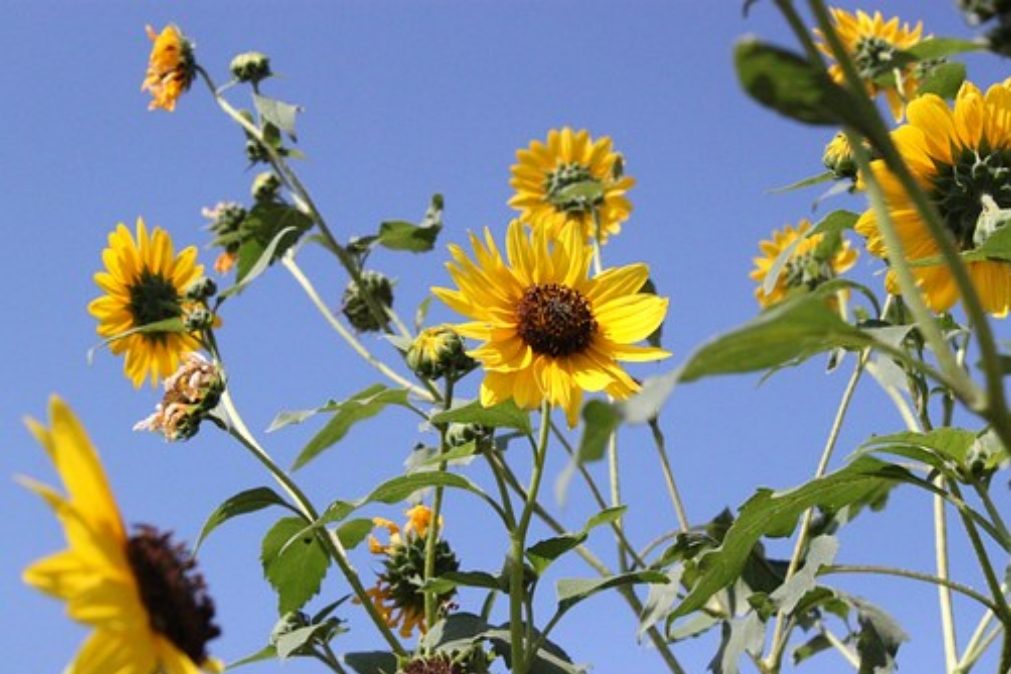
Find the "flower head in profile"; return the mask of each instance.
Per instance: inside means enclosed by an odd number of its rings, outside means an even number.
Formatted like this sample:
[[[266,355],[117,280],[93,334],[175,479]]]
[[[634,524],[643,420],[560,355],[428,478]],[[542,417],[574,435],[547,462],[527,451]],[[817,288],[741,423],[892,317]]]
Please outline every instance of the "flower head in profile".
[[[1011,85],[1010,81],[990,87],[985,94],[972,83],[964,83],[952,106],[936,95],[924,94],[908,105],[908,123],[891,133],[894,143],[919,185],[927,192],[957,247],[965,254],[977,250],[1007,217],[1011,201]],[[875,160],[870,168],[883,189],[886,205],[908,260],[921,262],[911,267],[928,307],[939,312],[949,310],[959,298],[956,284],[948,267],[939,260],[940,250],[907,193],[883,160]],[[1005,316],[1011,306],[1011,263],[996,259],[970,259],[966,263],[971,279],[985,310],[996,316]],[[869,253],[887,258],[887,250],[874,209],[867,209],[856,223],[855,230],[866,237]],[[898,285],[894,272],[889,272],[885,280],[889,292],[898,293]]]
[[[104,338],[115,338],[108,346],[114,354],[125,354],[124,372],[137,388],[150,376],[152,384],[176,370],[183,356],[200,348],[197,338],[193,333],[172,330],[139,332],[116,338],[123,333],[138,327],[170,319],[184,319],[186,308],[185,293],[189,286],[203,274],[203,266],[196,264],[197,250],[192,245],[176,255],[170,235],[157,226],[150,233],[142,219],[138,218],[135,237],[122,222],[108,237],[108,247],[101,252],[105,270],[94,274],[94,281],[105,294],[93,300],[87,309],[98,320],[97,333]]]
[[[172,543],[171,536],[148,526],[137,526],[131,536],[126,530],[98,456],[79,421],[63,401],[55,397],[50,400],[49,427],[29,420],[30,428],[54,464],[66,491],[65,495],[48,486],[24,478],[25,485],[44,499],[64,527],[68,548],[29,565],[22,577],[28,585],[65,601],[69,617],[94,629],[66,670],[66,674],[89,674],[111,672],[123,674],[194,674],[223,671],[221,663],[207,656],[206,644],[221,633],[213,621],[214,607],[203,581],[185,547]]]
[[[150,431],[162,434],[166,440],[171,442],[190,439],[198,432],[200,424],[216,406],[224,389],[223,373],[218,365],[209,361],[200,354],[195,352],[186,355],[184,361],[176,371],[164,381],[164,393],[162,401],[158,403],[154,413],[134,426],[134,430]]]
[[[591,278],[588,274],[592,253],[577,222],[568,224],[557,238],[547,226],[526,231],[517,220],[508,227],[505,259],[486,228],[483,241],[472,233],[473,261],[456,245],[449,246],[453,261],[446,266],[459,289],[433,288],[434,295],[472,321],[453,326],[461,335],[485,342],[469,354],[486,370],[479,397],[485,407],[513,399],[520,408],[534,409],[544,401],[565,409],[569,424],[575,426],[584,392],[604,391],[620,400],[637,391],[639,387],[617,361],[652,361],[671,355],[665,350],[636,344],[651,335],[665,319],[668,300],[640,291],[649,279],[649,268],[642,263],[607,270]]]
[[[844,239],[837,242],[827,241],[822,233],[810,235],[811,225],[809,220],[801,219],[796,228],[789,225],[772,233],[772,239],[760,241],[761,256],[754,258],[755,267],[749,276],[758,284],[755,290],[755,296],[761,307],[765,308],[781,301],[792,291],[799,288],[811,290],[847,271],[853,266],[858,256],[857,251],[851,248],[850,243]],[[788,256],[778,271],[775,284],[766,292],[765,283],[769,273],[783,254]],[[827,243],[838,243],[833,246],[826,246]]]
[[[185,38],[177,27],[170,24],[157,34],[151,26],[146,27],[147,34],[153,43],[146,74],[141,90],[150,92],[152,99],[148,109],[163,109],[167,111],[174,111],[177,100],[191,85],[196,73],[196,63],[194,58],[192,44]]]
[[[378,575],[377,584],[366,592],[376,608],[390,627],[398,628],[401,636],[408,638],[416,628],[423,633],[428,629],[425,620],[425,598],[420,586],[424,577],[426,542],[428,531],[432,524],[432,514],[429,508],[420,504],[407,511],[407,521],[402,529],[390,520],[377,517],[373,521],[377,529],[385,529],[389,540],[384,544],[375,536],[369,536],[369,548],[372,553],[383,557],[383,571]],[[459,570],[459,562],[446,541],[439,539],[436,546],[435,576]],[[437,597],[439,606],[446,609],[456,591],[451,589]],[[442,528],[441,517],[438,526]]]
[[[911,48],[922,40],[922,21],[912,27],[907,23],[900,24],[899,17],[894,17],[886,21],[879,11],[872,16],[860,10],[853,14],[838,8],[830,8],[836,30],[847,52],[852,59],[871,97],[883,92],[896,122],[902,121],[905,103],[913,98],[919,84],[915,67],[911,65],[896,68],[896,57],[899,52]],[[839,64],[831,64],[829,74],[838,83],[842,83],[845,77]],[[818,48],[830,58],[834,58],[831,49],[820,30],[814,32],[821,38]],[[880,77],[895,74],[894,83],[880,84]]]
[[[564,225],[573,221],[579,224],[584,236],[588,239],[599,235],[601,242],[620,231],[621,223],[628,219],[632,207],[625,194],[635,183],[634,179],[623,174],[622,157],[612,149],[612,138],[606,136],[594,140],[586,130],[575,131],[566,127],[549,131],[546,142],[532,141],[528,147],[517,151],[518,164],[512,165],[510,185],[517,191],[508,204],[521,212],[520,220],[534,227],[547,227],[554,236],[559,235]]]

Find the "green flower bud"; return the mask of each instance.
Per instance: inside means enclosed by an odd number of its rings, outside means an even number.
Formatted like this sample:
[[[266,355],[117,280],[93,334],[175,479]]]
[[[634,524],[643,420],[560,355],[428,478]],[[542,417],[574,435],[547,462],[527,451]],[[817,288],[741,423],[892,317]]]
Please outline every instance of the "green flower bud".
[[[252,164],[263,163],[267,163],[269,160],[269,155],[265,147],[258,141],[252,138],[246,140],[245,151],[247,158]]]
[[[217,292],[217,285],[210,277],[203,277],[193,282],[186,290],[184,294],[184,300],[199,302],[204,301],[214,296]]]
[[[391,281],[381,273],[373,271],[363,271],[362,276],[363,290],[354,281],[350,281],[344,293],[341,310],[351,325],[361,332],[373,332],[382,330],[386,326],[387,321],[378,322],[372,312],[365,298],[365,293],[371,296],[381,308],[393,307],[393,287]]]
[[[449,447],[458,447],[473,441],[479,444],[490,442],[492,435],[492,429],[482,425],[473,423],[451,423],[447,429],[446,437],[446,441]]]
[[[263,53],[252,51],[236,55],[230,63],[230,71],[234,78],[240,82],[250,82],[254,84],[272,75],[269,58]]]
[[[823,156],[823,163],[834,175],[838,179],[855,179],[857,172],[856,166],[848,139],[844,133],[840,132],[826,145]]]
[[[192,332],[198,332],[212,327],[214,321],[214,317],[213,313],[203,306],[196,306],[188,309],[184,313],[183,322],[187,331]]]
[[[268,171],[258,174],[253,182],[251,190],[253,198],[259,202],[269,202],[275,200],[278,194],[281,184],[279,177],[272,172]]]
[[[412,343],[406,354],[406,362],[413,371],[423,378],[435,380],[447,374],[455,379],[476,366],[475,361],[466,355],[462,338],[449,326],[442,325],[423,329]]]

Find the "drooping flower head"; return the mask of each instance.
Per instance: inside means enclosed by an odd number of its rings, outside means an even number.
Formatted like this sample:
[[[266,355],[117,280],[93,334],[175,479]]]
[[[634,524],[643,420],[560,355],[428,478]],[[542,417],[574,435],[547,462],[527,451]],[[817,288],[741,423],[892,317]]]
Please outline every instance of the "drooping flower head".
[[[842,240],[833,248],[825,250],[826,237],[821,233],[808,235],[812,225],[808,219],[801,219],[796,228],[789,225],[772,233],[772,239],[759,242],[761,256],[754,258],[755,267],[749,276],[758,283],[754,295],[762,308],[781,302],[793,289],[804,288],[811,290],[845,272],[853,266],[858,256],[857,250],[852,249],[848,241]],[[775,285],[767,294],[763,288],[768,274],[785,250],[790,250],[785,263],[779,271]]]
[[[153,97],[148,109],[162,109],[173,112],[177,100],[191,85],[196,73],[196,63],[194,58],[192,44],[185,38],[177,27],[170,24],[157,34],[151,26],[146,27],[147,34],[153,43],[148,63],[147,72],[141,90],[150,92]]]
[[[568,221],[578,222],[586,239],[597,236],[594,210],[600,222],[600,241],[606,241],[607,237],[620,231],[621,223],[628,219],[632,207],[625,194],[635,183],[634,178],[623,175],[623,162],[621,156],[613,150],[611,137],[592,139],[586,130],[575,131],[567,127],[549,131],[546,142],[532,141],[528,148],[517,151],[517,164],[512,165],[510,185],[517,191],[508,204],[521,212],[520,220],[534,227],[547,227],[556,237]]]
[[[508,227],[505,260],[487,229],[483,241],[472,233],[473,261],[456,245],[449,246],[453,261],[446,266],[458,289],[434,288],[432,293],[456,311],[473,320],[453,327],[462,335],[485,342],[470,353],[486,370],[479,398],[485,407],[513,399],[521,408],[536,409],[544,400],[565,410],[570,425],[575,426],[584,392],[605,391],[616,399],[624,399],[640,388],[617,361],[652,361],[670,356],[664,349],[635,345],[653,333],[663,321],[669,300],[641,292],[650,272],[644,263],[606,270],[590,279],[588,275],[592,253],[577,222],[568,224],[557,239],[547,226],[527,232],[517,220]]]
[[[884,94],[896,122],[902,121],[905,102],[913,98],[919,84],[915,67],[909,65],[896,69],[895,60],[897,52],[911,48],[922,40],[922,21],[912,27],[895,17],[886,21],[879,11],[872,16],[860,10],[853,14],[838,8],[830,8],[836,30],[847,52],[855,64],[859,74],[866,86],[868,94],[874,98],[879,92]],[[838,84],[846,80],[839,64],[831,64],[829,74]],[[820,30],[814,29],[821,41],[818,46],[830,59],[834,57]],[[896,74],[894,82],[890,84],[880,84],[880,78],[889,74]]]
[[[1011,82],[992,86],[984,95],[973,83],[965,82],[951,107],[937,95],[926,94],[912,101],[907,109],[908,123],[891,133],[894,143],[919,184],[927,193],[939,212],[950,235],[961,252],[976,250],[993,231],[991,216],[1011,205]],[[872,172],[882,186],[886,204],[908,260],[922,262],[911,267],[928,307],[937,312],[949,310],[958,300],[957,287],[950,271],[939,259],[940,250],[898,179],[880,159],[871,163]],[[968,270],[985,309],[996,316],[1005,316],[1011,304],[1011,263],[996,259],[967,260]],[[867,248],[874,256],[887,257],[887,250],[873,209],[867,209],[856,223],[856,231],[867,237]],[[892,271],[885,280],[889,292],[898,293],[898,283]]]
[[[421,588],[425,565],[425,555],[428,531],[432,524],[432,514],[429,508],[420,504],[407,511],[407,521],[403,530],[390,520],[377,517],[373,521],[377,529],[386,529],[389,541],[384,545],[376,536],[369,536],[369,546],[371,553],[383,556],[383,571],[379,573],[376,586],[368,590],[367,594],[376,608],[391,628],[399,627],[400,635],[408,639],[416,628],[422,633],[426,633],[425,612],[425,598]],[[436,545],[435,576],[457,571],[460,565],[448,542],[440,539]],[[451,589],[437,597],[437,603],[445,611],[456,591]],[[437,527],[442,530],[441,517]]]
[[[209,361],[198,353],[189,353],[177,370],[164,381],[164,393],[162,401],[158,403],[154,413],[134,426],[134,430],[152,431],[162,434],[167,441],[187,440],[198,433],[200,424],[216,406],[224,389],[223,373],[217,364]]]
[[[197,248],[190,246],[176,255],[170,235],[157,226],[149,233],[142,219],[137,219],[136,238],[122,222],[108,237],[108,247],[101,252],[105,270],[94,274],[95,283],[106,293],[90,302],[88,310],[99,322],[96,332],[104,338],[110,338],[141,326],[169,319],[184,318],[185,307],[184,296],[186,289],[203,274],[203,266],[196,264]],[[184,355],[200,348],[196,335],[187,332],[153,331],[131,334],[110,342],[109,349],[116,354],[125,353],[124,372],[137,388],[150,376],[152,384],[175,371]]]
[[[64,527],[68,548],[29,566],[22,575],[26,584],[65,601],[70,618],[94,628],[65,672],[71,674],[115,672],[123,674],[193,674],[223,671],[223,665],[207,655],[206,644],[221,633],[214,623],[214,605],[206,593],[204,582],[184,546],[172,543],[171,536],[148,526],[139,526],[128,535],[97,454],[78,419],[60,398],[51,398],[49,427],[32,420],[28,425],[53,462],[67,494],[25,478],[24,484],[44,499]]]

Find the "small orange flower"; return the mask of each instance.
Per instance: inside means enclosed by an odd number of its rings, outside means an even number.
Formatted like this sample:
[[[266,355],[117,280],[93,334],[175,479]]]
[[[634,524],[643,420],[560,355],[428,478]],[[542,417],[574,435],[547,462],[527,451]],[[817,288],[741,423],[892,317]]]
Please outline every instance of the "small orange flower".
[[[173,112],[177,100],[191,85],[196,73],[196,65],[191,44],[174,25],[169,24],[159,34],[150,26],[146,27],[147,34],[153,43],[148,63],[147,74],[140,90],[150,92],[153,98],[148,109],[162,109]]]

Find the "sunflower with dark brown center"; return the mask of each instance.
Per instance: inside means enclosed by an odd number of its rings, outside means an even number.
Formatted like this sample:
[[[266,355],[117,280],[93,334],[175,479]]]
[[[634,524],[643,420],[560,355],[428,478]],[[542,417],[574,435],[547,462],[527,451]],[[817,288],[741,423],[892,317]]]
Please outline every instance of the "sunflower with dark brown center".
[[[123,674],[194,674],[223,671],[223,665],[207,655],[207,643],[221,633],[213,621],[215,608],[185,546],[173,543],[170,536],[148,526],[138,527],[134,535],[128,536],[96,452],[77,418],[62,399],[51,399],[49,428],[30,420],[30,428],[53,461],[66,490],[66,495],[27,478],[22,482],[46,501],[64,526],[69,548],[29,565],[22,576],[27,584],[67,602],[69,617],[95,628],[67,668],[65,674],[92,674],[111,671]]]
[[[527,233],[517,220],[508,228],[505,259],[486,228],[484,241],[471,234],[475,259],[471,261],[459,246],[449,246],[453,261],[446,266],[459,289],[433,288],[434,295],[473,321],[453,326],[461,335],[485,342],[468,354],[480,362],[486,372],[479,399],[488,407],[512,398],[521,408],[536,408],[545,400],[564,409],[570,425],[575,426],[584,392],[605,391],[616,399],[624,399],[640,388],[617,361],[651,361],[669,357],[667,350],[637,344],[655,331],[665,318],[668,300],[642,291],[650,273],[644,263],[609,269],[589,278],[592,251],[577,223],[569,223],[557,237],[545,226]]]

